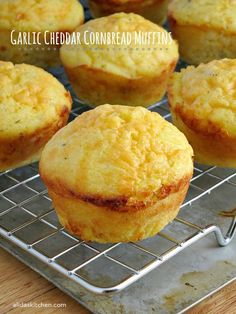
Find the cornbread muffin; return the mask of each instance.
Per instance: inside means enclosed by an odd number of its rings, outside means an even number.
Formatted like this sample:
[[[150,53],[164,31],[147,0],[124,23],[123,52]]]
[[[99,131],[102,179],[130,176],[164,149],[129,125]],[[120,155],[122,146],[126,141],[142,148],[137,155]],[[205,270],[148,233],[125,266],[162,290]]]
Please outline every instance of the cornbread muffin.
[[[222,60],[213,61],[208,64],[202,64],[197,67],[190,66],[186,69],[181,70],[181,73],[175,73],[168,89],[169,101],[174,123],[187,137],[194,150],[195,159],[199,162],[204,164],[215,165],[226,167],[236,167],[236,71],[236,59],[224,59]]]
[[[40,174],[48,189],[61,223],[70,232],[77,235],[84,240],[102,242],[118,242],[137,241],[154,235],[175,218],[187,191],[193,170],[192,155],[192,149],[183,134],[158,114],[141,107],[133,107],[114,105],[103,105],[91,111],[84,113],[57,133],[44,148],[40,162]]]
[[[138,14],[155,23],[159,24],[163,24],[166,19],[167,13],[167,8],[169,0],[88,0],[89,6],[91,12],[94,17],[100,17],[110,15],[114,13],[120,12],[124,12],[128,13],[132,12]]]
[[[58,81],[50,74],[41,69],[34,66],[23,64],[14,66],[12,63],[0,61],[0,155],[0,171],[21,166],[38,160],[43,147],[56,131],[66,124],[71,106],[71,100],[70,95]]]
[[[33,64],[44,68],[60,65],[59,52],[59,45],[50,39],[53,34],[56,39],[56,34],[67,32],[71,33],[77,26],[83,23],[84,17],[83,9],[80,3],[76,0],[13,0],[0,0],[0,60],[9,61],[16,63],[24,63]]]
[[[232,0],[190,0],[172,0],[168,9],[169,22],[172,31],[173,37],[177,39],[179,44],[181,57],[188,63],[197,65],[201,63],[206,63],[216,59],[229,58],[236,58],[236,1]]]
[[[76,29],[76,32],[80,33],[81,45],[63,45],[60,50],[60,56],[63,64],[74,89],[80,99],[92,106],[97,106],[105,103],[135,106],[147,106],[156,102],[162,98],[166,90],[168,78],[174,69],[178,59],[178,48],[176,43],[164,29],[140,16],[133,14],[118,13],[113,15],[90,21]],[[160,41],[153,37],[151,42],[146,45],[142,41],[138,44],[139,34],[145,34],[153,32],[161,37]],[[102,43],[100,36],[113,33],[115,35],[120,34],[120,42],[116,36],[114,42],[110,42],[105,38]],[[90,34],[99,34],[98,41],[91,43]],[[127,32],[130,36],[130,41],[128,44],[128,39]],[[167,39],[167,43],[162,43],[163,39]],[[122,35],[125,40],[121,42]]]

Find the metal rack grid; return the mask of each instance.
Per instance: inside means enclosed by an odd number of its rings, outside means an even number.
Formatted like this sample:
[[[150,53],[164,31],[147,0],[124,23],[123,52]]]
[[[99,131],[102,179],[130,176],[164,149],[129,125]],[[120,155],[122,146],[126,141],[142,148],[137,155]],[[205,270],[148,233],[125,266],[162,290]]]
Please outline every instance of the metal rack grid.
[[[229,244],[234,235],[236,227],[236,219],[234,216],[224,236],[218,225],[201,225],[182,218],[181,214],[159,234],[152,238],[136,243],[103,245],[94,243],[87,243],[74,236],[70,235],[60,224],[53,208],[45,186],[39,178],[37,163],[25,167],[0,173],[0,235],[42,261],[48,266],[53,268],[64,275],[92,292],[99,293],[117,292],[127,287],[189,246],[211,233],[215,234],[218,245],[225,246]],[[225,170],[215,167],[207,167],[195,164],[195,170],[185,202],[182,206],[182,210],[212,191],[223,185],[227,182],[236,191],[236,171],[229,169]],[[73,97],[74,103],[70,118],[71,120],[90,108],[77,99],[62,69],[57,69],[52,72],[70,91]],[[159,113],[166,119],[171,120],[166,98],[149,109]],[[91,19],[86,1],[81,1],[85,9],[86,20]]]
[[[0,235],[7,239],[44,262],[48,266],[53,268],[92,292],[99,293],[117,292],[127,287],[190,245],[211,233],[215,234],[218,245],[225,246],[230,243],[234,235],[236,227],[236,217],[233,218],[225,236],[217,225],[200,226],[179,216],[160,233],[148,241],[144,240],[138,243],[116,244],[104,245],[93,243],[87,243],[74,236],[70,235],[59,223],[47,192],[46,188],[39,177],[37,163],[25,167],[0,173]],[[195,165],[195,170],[188,194],[182,208],[189,206],[195,201],[220,186],[226,182],[236,189],[236,171],[231,169],[225,170],[215,167],[210,167]],[[89,109],[89,107],[81,103],[74,94],[62,69],[57,69],[53,74],[71,91],[74,101],[71,117],[72,120],[79,114]],[[170,115],[167,105],[167,100],[165,99],[150,108],[150,109],[159,113],[169,121]]]

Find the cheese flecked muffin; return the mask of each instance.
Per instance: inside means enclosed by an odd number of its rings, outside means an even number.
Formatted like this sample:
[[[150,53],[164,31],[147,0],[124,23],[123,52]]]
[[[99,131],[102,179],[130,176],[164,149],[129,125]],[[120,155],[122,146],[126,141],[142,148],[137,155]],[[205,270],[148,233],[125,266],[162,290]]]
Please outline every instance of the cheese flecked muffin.
[[[176,43],[164,29],[140,16],[133,14],[118,13],[109,16],[90,21],[79,27],[74,31],[80,33],[81,44],[63,45],[60,50],[60,57],[74,89],[80,99],[92,106],[100,105],[105,103],[135,106],[146,106],[151,105],[161,99],[166,91],[167,83],[170,75],[174,69],[178,59],[178,48]],[[100,35],[111,34],[120,34],[120,42],[115,36],[115,41],[109,43],[108,39],[101,42]],[[149,33],[155,33],[157,37],[151,37],[151,41],[146,44],[142,40],[139,42],[139,34],[146,36]],[[99,34],[99,42],[91,43],[90,34]],[[124,36],[125,40],[121,42],[122,35],[129,33],[130,37],[130,43],[125,42],[128,37]]]
[[[91,12],[94,17],[100,17],[110,15],[119,12],[134,13],[138,14],[155,23],[159,24],[163,24],[166,19],[167,13],[167,7],[170,0],[88,0],[89,6]]]
[[[207,64],[202,64],[197,67],[190,66],[185,69],[181,70],[181,73],[175,73],[168,89],[168,93],[170,106],[174,123],[187,137],[194,150],[195,159],[201,163],[226,167],[236,167],[236,60],[231,59],[215,60]]]
[[[83,23],[84,19],[83,9],[80,3],[76,0],[0,0],[0,60],[6,61],[10,61],[14,63],[26,63],[36,65],[44,68],[60,65],[59,52],[59,45],[51,43],[50,36],[54,33],[71,32],[79,25]],[[23,44],[25,40],[28,44]],[[32,44],[37,41],[40,43]],[[36,36],[33,32],[37,32]]]
[[[40,162],[40,174],[47,187],[62,225],[69,231],[84,240],[102,242],[137,241],[154,235],[176,217],[180,206],[185,197],[193,171],[192,150],[185,137],[180,131],[158,114],[141,107],[133,107],[114,105],[102,105],[88,112],[84,113],[57,133],[44,148]]]
[[[69,114],[71,106],[71,100],[70,95],[60,83],[50,74],[41,69],[34,66],[23,64],[14,66],[12,63],[0,61],[0,171],[21,166],[38,160],[43,147],[56,131],[66,124]]]
[[[173,37],[178,40],[181,57],[188,63],[197,65],[201,63],[206,63],[216,59],[231,58],[236,58],[236,0],[190,0],[172,0],[168,8],[168,17]]]

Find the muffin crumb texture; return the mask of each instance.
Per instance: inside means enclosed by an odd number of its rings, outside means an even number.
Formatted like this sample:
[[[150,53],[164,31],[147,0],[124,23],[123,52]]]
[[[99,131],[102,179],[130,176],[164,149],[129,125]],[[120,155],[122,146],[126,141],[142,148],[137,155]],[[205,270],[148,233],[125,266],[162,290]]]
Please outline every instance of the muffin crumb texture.
[[[67,121],[71,107],[71,98],[69,92],[67,92],[62,84],[57,81],[52,75],[41,69],[34,66],[24,64],[14,65],[10,62],[6,62],[0,61],[0,162],[0,171],[16,167],[33,162],[39,159],[43,147],[56,131],[65,125]]]
[[[70,94],[65,90],[64,86],[57,81],[53,76],[41,69],[30,65],[14,65],[9,62],[0,62],[0,122],[0,135],[17,136],[20,132],[22,135],[31,133],[34,128],[43,127],[46,125],[54,122],[56,118],[63,114],[63,112],[68,113],[70,109],[71,103]]]
[[[236,1],[232,0],[207,0],[194,0],[190,1],[186,0],[172,0],[168,8],[168,18],[173,37],[178,41],[180,54],[181,58],[185,61],[190,64],[198,65],[202,63],[207,63],[213,60],[219,60],[225,58],[236,59]]]
[[[176,42],[168,40],[168,44],[162,43],[158,43],[157,39],[152,43],[145,45],[141,45],[136,42],[134,33],[144,32],[157,32],[164,33],[168,37],[166,30],[159,26],[149,21],[138,15],[132,13],[128,14],[122,13],[118,13],[110,16],[89,21],[85,24],[78,27],[75,32],[81,32],[81,47],[77,48],[74,44],[65,45],[61,48],[60,55],[63,63],[66,67],[71,68],[77,67],[82,65],[106,71],[129,78],[137,79],[143,77],[144,75],[151,76],[159,74],[169,65],[178,58],[178,48]],[[111,32],[125,33],[128,32],[132,35],[131,45],[123,45],[111,44],[87,45],[84,41],[84,33],[89,31],[94,33]],[[91,49],[81,49],[86,47]],[[150,51],[146,50],[150,47]]]
[[[173,105],[177,110],[181,111],[185,121],[188,124],[199,131],[203,129],[206,132],[222,135],[227,137],[229,135],[236,137],[236,90],[235,86],[236,82],[236,60],[225,59],[221,60],[213,61],[206,65],[204,64],[197,67],[190,66],[181,70],[181,73],[175,73],[174,78],[176,81],[175,90],[181,98],[181,100],[176,99],[176,101]]]
[[[174,73],[173,77],[168,88],[168,95],[170,107],[174,124],[185,134],[194,150],[195,161],[209,165],[216,165],[224,167],[236,167],[236,66],[236,59],[224,59],[213,61],[207,64],[202,64],[197,67],[190,66],[185,69],[182,69],[180,73]]]
[[[0,1],[0,30],[10,30],[14,29],[18,31],[28,31],[26,32],[35,31],[72,31],[77,26],[83,22],[83,8],[77,0],[16,0],[12,1]]]
[[[178,45],[170,36],[166,30],[136,14],[117,13],[109,16],[89,21],[74,31],[80,33],[81,43],[79,47],[76,44],[64,45],[60,48],[60,56],[66,72],[74,90],[79,98],[91,106],[96,106],[108,103],[113,105],[117,104],[131,106],[142,106],[146,107],[154,104],[162,98],[166,91],[168,80],[174,69],[178,60]],[[86,45],[86,37],[90,34],[118,34],[124,37],[129,33],[130,39],[129,43],[125,40],[116,40],[110,44],[107,40],[100,42],[89,42]],[[162,41],[157,37],[147,42],[142,39],[140,44],[136,37],[140,34],[159,34]]]
[[[54,136],[53,140],[49,142],[44,151],[41,161],[44,165],[42,174],[46,173],[50,185],[50,179],[54,183],[63,181],[66,187],[78,195],[84,195],[90,197],[114,198],[120,196],[126,199],[142,198],[154,192],[158,194],[163,186],[170,186],[189,175],[189,168],[191,169],[192,161],[191,156],[192,150],[184,135],[173,126],[156,113],[152,113],[141,107],[136,108],[105,105],[83,114]],[[65,172],[69,176],[64,177]]]
[[[76,0],[2,0],[0,2],[0,60],[5,61],[9,61],[18,64],[25,63],[39,66],[43,68],[55,67],[60,65],[59,50],[60,45],[50,41],[50,37],[54,31],[54,39],[59,34],[66,32],[71,33],[76,27],[84,22],[84,13],[82,5]]]
[[[212,27],[216,29],[222,29],[228,32],[235,34],[236,32],[236,1],[234,0],[184,0],[172,0],[169,5],[168,9],[170,14],[180,25],[193,24],[199,26]]]
[[[192,150],[184,135],[159,115],[141,107],[134,107],[103,105],[94,110],[84,113],[55,135],[45,148],[40,161],[40,175],[47,186],[61,224],[70,232],[77,235],[84,240],[102,242],[120,242],[137,241],[154,235],[175,218],[186,194],[193,171]]]

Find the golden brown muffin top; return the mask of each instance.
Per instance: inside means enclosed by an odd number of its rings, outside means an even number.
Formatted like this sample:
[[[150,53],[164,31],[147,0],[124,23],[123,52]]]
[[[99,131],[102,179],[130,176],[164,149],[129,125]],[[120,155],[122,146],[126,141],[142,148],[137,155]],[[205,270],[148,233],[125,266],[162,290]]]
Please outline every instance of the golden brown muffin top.
[[[224,29],[225,31],[235,33],[236,31],[236,1],[234,0],[172,0],[169,5],[168,11],[170,16],[177,20],[179,24],[193,24],[193,25],[209,27],[219,29]]]
[[[162,40],[158,40],[158,33],[168,37],[168,33],[161,27],[149,21],[138,15],[131,13],[117,13],[112,15],[92,20],[77,28],[75,31],[81,33],[81,45],[72,44],[68,45],[64,44],[60,50],[60,56],[64,65],[69,68],[74,68],[82,65],[98,69],[126,77],[131,78],[139,78],[145,76],[158,76],[161,72],[165,71],[168,66],[178,59],[178,48],[176,42],[170,39],[166,45]],[[94,33],[119,33],[120,35],[129,33],[132,37],[131,43],[128,45],[124,42],[120,44],[113,43],[91,44],[86,45],[83,39],[89,37],[88,32]],[[149,33],[156,33],[157,39],[146,45],[138,44],[136,33],[142,33],[145,37]],[[155,38],[151,34],[151,39]]]
[[[6,62],[0,61],[0,138],[12,137],[29,134],[55,121],[64,109],[67,111],[71,109],[71,99],[69,93],[65,90],[64,86],[55,79],[52,75],[41,69],[31,65],[22,64],[14,66],[11,62]]]
[[[180,73],[174,73],[172,81],[170,84],[169,91],[173,100],[172,105],[174,109],[178,111],[185,123],[192,128],[198,131],[204,130],[204,132],[226,136],[230,135],[236,137],[236,59],[225,59],[221,60],[216,60],[206,64],[202,64],[197,67],[190,66],[185,69],[182,69]]]
[[[0,0],[0,29],[8,30],[29,31],[73,31],[77,26],[83,22],[84,18],[83,7],[77,0]]]
[[[43,179],[51,189],[59,193],[109,207],[123,205],[129,206],[141,202],[143,207],[155,198],[163,198],[172,192],[176,192],[191,176],[193,168],[192,158],[193,152],[184,135],[174,126],[165,120],[158,114],[141,107],[135,107],[103,105],[81,115],[56,134],[48,143],[43,151],[40,163],[40,172]]]

